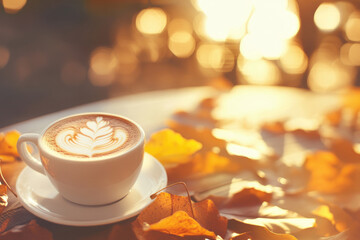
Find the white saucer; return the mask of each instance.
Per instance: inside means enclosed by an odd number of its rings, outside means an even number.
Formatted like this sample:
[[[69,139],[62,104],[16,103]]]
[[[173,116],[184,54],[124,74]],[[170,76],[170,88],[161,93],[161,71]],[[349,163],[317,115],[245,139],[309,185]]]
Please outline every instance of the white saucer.
[[[164,167],[155,158],[148,154],[145,154],[142,168],[137,181],[131,191],[126,197],[119,201],[108,205],[96,206],[85,206],[76,204],[69,201],[60,196],[56,189],[52,185],[47,177],[35,171],[28,167],[25,167],[19,176],[16,183],[16,190],[21,204],[30,212],[39,217],[48,221],[64,225],[81,226],[91,226],[108,224],[127,219],[136,215],[152,201],[149,196],[167,185],[167,176]]]

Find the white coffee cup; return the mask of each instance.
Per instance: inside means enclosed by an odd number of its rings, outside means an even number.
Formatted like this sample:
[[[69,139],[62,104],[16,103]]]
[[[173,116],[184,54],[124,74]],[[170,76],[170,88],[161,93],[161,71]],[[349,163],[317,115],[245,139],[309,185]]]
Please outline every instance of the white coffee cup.
[[[136,181],[140,172],[143,160],[145,135],[143,130],[136,122],[124,117],[106,113],[84,113],[66,117],[52,123],[40,134],[30,133],[21,135],[17,143],[19,155],[28,166],[38,172],[46,175],[54,186],[63,197],[75,203],[86,205],[100,205],[112,203],[126,196]],[[28,151],[27,143],[31,142],[39,149],[40,160]],[[49,135],[54,134],[54,139]],[[126,132],[130,129],[130,133]]]

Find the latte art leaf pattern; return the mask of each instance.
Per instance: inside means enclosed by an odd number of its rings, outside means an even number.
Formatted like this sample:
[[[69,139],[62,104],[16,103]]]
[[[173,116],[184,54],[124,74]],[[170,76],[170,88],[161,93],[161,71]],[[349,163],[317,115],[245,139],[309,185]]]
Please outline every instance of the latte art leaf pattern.
[[[127,138],[127,132],[119,128],[114,128],[108,124],[110,122],[104,121],[102,117],[98,117],[93,121],[89,121],[86,123],[86,127],[80,128],[81,129],[69,128],[65,129],[59,132],[55,139],[57,146],[69,154],[86,156],[91,157],[101,154],[111,152],[118,148],[124,144]]]

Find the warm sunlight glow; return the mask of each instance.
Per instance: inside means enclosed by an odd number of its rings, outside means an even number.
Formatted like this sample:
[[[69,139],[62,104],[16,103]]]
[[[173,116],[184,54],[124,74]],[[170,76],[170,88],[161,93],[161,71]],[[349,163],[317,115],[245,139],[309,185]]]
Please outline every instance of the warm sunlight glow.
[[[196,55],[197,60],[202,67],[206,68],[213,69],[220,72],[227,72],[232,70],[234,65],[234,56],[233,54],[227,47],[214,44],[201,44],[197,50]]]
[[[359,29],[360,23],[360,12],[358,11],[353,13],[352,13],[349,18],[345,25],[345,33],[348,39],[352,41],[360,41],[360,27]]]
[[[292,44],[293,45],[288,45],[285,51],[280,58],[280,64],[282,68],[286,73],[291,74],[299,74],[304,73],[307,68],[308,64],[308,59],[302,48],[298,45]]]
[[[260,160],[263,159],[263,155],[257,150],[253,148],[248,147],[239,145],[238,144],[228,143],[226,147],[227,152],[231,155],[241,156],[249,158],[256,160]]]
[[[168,45],[171,52],[176,56],[180,58],[186,58],[190,56],[191,56],[195,49],[195,40],[193,36],[189,33],[184,31],[178,31],[180,32],[175,32],[169,37],[169,41]]]
[[[10,57],[10,53],[8,49],[4,47],[0,46],[0,69],[5,67],[6,66],[8,62]]]
[[[4,9],[6,13],[10,13],[12,14],[16,13],[22,9],[25,5],[27,2],[27,0],[4,0],[2,1]]]
[[[281,79],[280,71],[276,65],[273,62],[261,59],[262,60],[248,60],[243,63],[238,62],[238,67],[246,83],[257,85],[275,85],[280,83]],[[242,81],[242,79],[239,80]]]
[[[316,25],[320,30],[328,32],[334,30],[339,26],[341,18],[340,12],[336,5],[332,3],[323,3],[321,4],[320,4],[316,11],[314,15],[314,21]]]
[[[167,23],[167,18],[166,14],[162,9],[158,8],[149,8],[141,11],[136,17],[136,27],[141,33],[148,34],[158,34],[162,33]]]
[[[203,19],[204,20],[203,25],[204,31],[208,38],[217,41],[238,40],[242,37],[245,32],[246,26],[246,22],[250,14],[252,9],[252,5],[251,1],[227,0],[196,0],[195,3],[196,7],[204,14]]]

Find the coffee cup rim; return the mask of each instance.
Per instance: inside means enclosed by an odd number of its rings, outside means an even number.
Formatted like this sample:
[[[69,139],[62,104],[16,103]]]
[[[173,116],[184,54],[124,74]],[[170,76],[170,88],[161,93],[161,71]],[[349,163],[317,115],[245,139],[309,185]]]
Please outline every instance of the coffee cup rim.
[[[138,123],[131,119],[127,117],[120,115],[111,113],[103,112],[82,112],[84,113],[79,113],[66,116],[58,119],[54,121],[47,125],[47,127],[43,129],[38,140],[38,145],[40,149],[41,153],[48,157],[60,159],[66,161],[79,161],[79,159],[75,157],[68,155],[62,155],[58,154],[54,151],[50,151],[45,147],[44,147],[42,139],[46,131],[53,125],[65,119],[85,115],[101,115],[115,117],[123,119],[128,121],[136,126],[140,133],[140,140],[124,152],[114,153],[109,156],[92,157],[88,158],[82,158],[81,161],[86,162],[100,161],[104,161],[127,155],[128,154],[139,148],[139,146],[143,145],[145,141],[145,133],[142,127]]]

